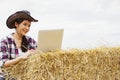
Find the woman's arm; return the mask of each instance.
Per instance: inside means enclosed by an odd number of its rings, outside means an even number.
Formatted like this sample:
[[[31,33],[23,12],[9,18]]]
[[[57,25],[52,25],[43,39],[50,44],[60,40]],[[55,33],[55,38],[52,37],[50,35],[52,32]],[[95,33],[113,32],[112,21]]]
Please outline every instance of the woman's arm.
[[[4,65],[2,66],[4,67],[8,67],[17,63],[21,60],[23,59],[21,57],[17,57],[17,58],[10,60],[5,61]]]
[[[8,46],[11,45],[8,41],[7,37],[6,39],[1,40],[0,43],[0,51],[1,51],[0,55],[1,53],[0,57],[1,67],[5,67],[18,63],[22,58],[23,57],[18,57],[14,59],[11,59],[10,61],[11,54],[9,50],[11,49],[15,49],[11,47],[10,46],[8,50]]]
[[[11,60],[7,60],[4,64],[3,67],[8,67],[17,63],[21,61],[22,60],[26,59],[37,51],[33,50],[29,50],[25,53],[23,54],[25,55],[23,55]]]

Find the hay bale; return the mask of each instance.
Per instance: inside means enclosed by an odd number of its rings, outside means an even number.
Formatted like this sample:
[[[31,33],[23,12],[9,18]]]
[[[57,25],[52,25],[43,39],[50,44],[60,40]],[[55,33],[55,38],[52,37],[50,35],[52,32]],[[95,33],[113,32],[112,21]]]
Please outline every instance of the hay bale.
[[[18,80],[120,80],[120,48],[108,48],[102,47],[104,48],[100,48],[85,50],[71,49],[71,50],[51,52],[43,53],[37,53],[26,60],[24,60],[17,64],[4,69],[4,71],[8,74],[7,77],[13,77],[17,79]]]

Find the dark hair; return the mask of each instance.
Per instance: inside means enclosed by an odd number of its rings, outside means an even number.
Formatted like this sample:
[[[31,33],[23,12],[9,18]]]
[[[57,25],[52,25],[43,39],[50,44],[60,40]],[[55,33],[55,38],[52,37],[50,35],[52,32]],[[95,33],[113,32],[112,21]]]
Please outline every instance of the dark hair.
[[[27,50],[29,43],[26,37],[24,35],[22,38],[21,48],[22,52],[26,52],[28,49]],[[25,20],[27,19],[21,18],[18,19],[14,21],[18,23],[16,24],[19,24]]]
[[[22,38],[21,48],[22,52],[26,52],[28,49],[29,42],[28,41],[26,37],[24,35]]]

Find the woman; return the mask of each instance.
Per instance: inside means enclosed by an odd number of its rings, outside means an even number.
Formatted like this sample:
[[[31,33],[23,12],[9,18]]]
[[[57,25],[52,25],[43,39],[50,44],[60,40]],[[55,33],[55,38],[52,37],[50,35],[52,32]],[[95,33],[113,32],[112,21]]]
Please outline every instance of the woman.
[[[25,35],[29,32],[31,24],[31,22],[35,22],[39,21],[35,19],[31,16],[29,11],[23,10],[22,11],[18,11],[15,13],[9,16],[6,22],[6,24],[9,29],[15,29],[16,31],[16,32],[11,34],[7,36],[2,39],[1,38],[0,45],[0,52],[1,50],[0,56],[1,54],[0,59],[0,66],[3,67],[9,67],[7,66],[13,65],[24,59],[27,59],[31,54],[35,53],[35,50],[37,46],[36,45],[36,41],[30,37]]]

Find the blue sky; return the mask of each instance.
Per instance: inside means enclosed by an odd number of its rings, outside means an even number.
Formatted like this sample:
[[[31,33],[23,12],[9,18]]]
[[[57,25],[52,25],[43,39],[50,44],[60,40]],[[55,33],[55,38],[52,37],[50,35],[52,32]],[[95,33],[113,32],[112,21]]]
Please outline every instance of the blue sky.
[[[76,48],[92,48],[102,46],[119,46],[120,44],[120,0],[1,0],[0,7],[1,12],[0,15],[1,15],[0,20],[0,30],[1,28],[0,34],[1,34],[0,38],[9,34],[12,32],[14,32],[14,30],[10,30],[6,27],[6,23],[5,23],[8,16],[19,10],[28,10],[30,11],[32,16],[39,20],[39,22],[38,23],[34,23],[31,25],[31,29],[29,33],[26,35],[32,35],[33,39],[34,37],[37,42],[37,38],[38,30],[45,29],[51,29],[62,28],[64,29],[64,33],[62,47],[63,49]]]

